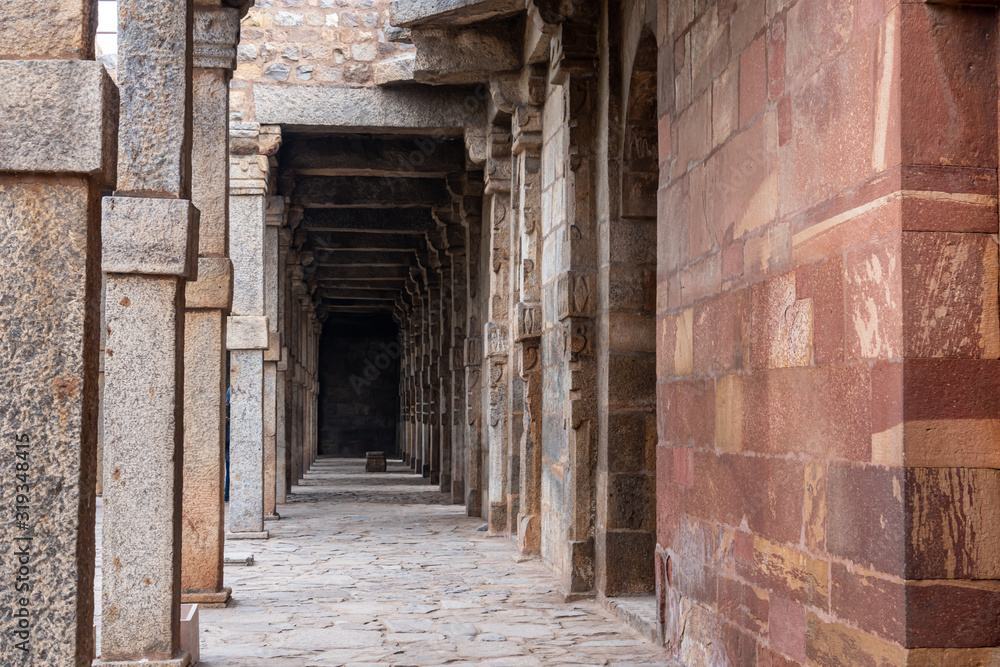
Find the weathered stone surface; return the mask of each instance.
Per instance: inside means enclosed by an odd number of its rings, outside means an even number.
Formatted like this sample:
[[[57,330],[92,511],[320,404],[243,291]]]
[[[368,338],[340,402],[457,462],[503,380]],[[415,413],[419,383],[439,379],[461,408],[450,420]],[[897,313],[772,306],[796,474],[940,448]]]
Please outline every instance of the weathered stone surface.
[[[81,667],[89,664],[93,649],[94,505],[97,436],[100,275],[100,222],[95,214],[100,191],[81,177],[35,176],[28,178],[0,174],[0,290],[3,315],[0,319],[0,424],[0,452],[8,468],[0,496],[9,513],[0,548],[0,560],[9,565],[9,578],[0,589],[0,606],[7,621],[0,644],[4,664],[21,667],[44,663]],[[29,568],[30,595],[15,589],[16,568],[23,564]],[[15,620],[25,610],[31,631],[19,636]],[[28,652],[14,646],[26,640]]]
[[[236,44],[238,40],[240,24],[240,18],[238,10],[228,7],[208,7],[198,6],[195,12],[193,31],[193,64],[195,68],[216,68],[233,70],[236,66]]]
[[[198,257],[197,280],[187,280],[185,287],[186,309],[212,308],[227,311],[231,308],[233,293],[233,269],[231,260],[225,257]]]
[[[103,220],[102,235],[103,245],[102,268],[105,273],[166,275],[197,279],[197,257],[199,212],[188,200],[178,199],[129,197],[105,197],[103,204]]]
[[[416,56],[415,52],[409,51],[383,60],[377,63],[374,68],[374,83],[379,86],[412,82],[414,78],[414,67]]]
[[[261,533],[263,529],[263,378],[262,351],[240,349],[230,352],[231,411],[230,456],[230,488],[229,533]],[[266,320],[263,328],[266,335]]]
[[[244,315],[251,316],[264,314],[264,286],[263,253],[265,223],[264,200],[263,196],[236,196],[230,198],[230,236],[231,242],[230,253],[234,272],[233,315]]]
[[[516,37],[516,24],[501,23],[497,24],[491,22],[474,28],[446,29],[424,29],[413,31],[413,42],[416,48],[416,58],[413,69],[413,77],[416,82],[435,84],[465,84],[478,83],[486,78],[493,72],[518,69],[522,63],[519,41]]]
[[[0,100],[0,171],[49,172],[78,173],[102,176],[106,185],[114,187],[116,175],[117,144],[118,90],[102,64],[92,61],[0,61],[0,80],[4,81],[4,90]],[[0,27],[0,34],[5,34],[9,28],[6,24]]]
[[[224,479],[225,389],[226,385],[225,368],[226,318],[221,310],[214,309],[194,311],[188,309],[185,315],[184,351],[184,465],[181,584],[183,591],[214,593],[223,591],[224,504],[222,499]]]
[[[119,43],[117,80],[121,93],[121,111],[118,153],[119,171],[118,190],[127,193],[145,193],[184,198],[189,196],[191,179],[189,150],[191,138],[191,102],[189,46],[188,40],[191,4],[174,0],[168,6],[147,7],[147,0],[119,0]]]
[[[315,126],[362,130],[375,130],[383,128],[411,129],[416,131],[437,130],[453,130],[485,122],[485,103],[473,89],[434,90],[420,89],[268,86],[254,85],[254,96],[257,121],[263,124],[279,124],[285,126]]]
[[[104,455],[105,461],[103,550],[102,659],[108,662],[141,658],[172,659],[179,647],[177,631],[180,588],[180,532],[174,530],[180,523],[183,431],[182,378],[178,377],[183,305],[182,283],[175,277],[154,278],[110,273],[107,278],[106,316],[107,328],[104,405],[105,425]]]
[[[228,249],[227,229],[229,160],[227,149],[228,117],[228,87],[227,74],[221,70],[199,69],[194,70],[193,81],[193,113],[192,178],[191,201],[201,212],[198,245],[199,254],[205,255],[226,256]]]
[[[263,316],[229,316],[227,330],[227,350],[265,350],[269,348],[268,319]]]
[[[97,15],[94,0],[61,0],[56,3],[39,3],[34,0],[9,0],[4,3],[3,19],[0,23],[0,58],[5,59],[35,60],[48,59],[85,60],[94,58],[94,37]]]
[[[390,5],[390,21],[394,26],[407,27],[444,24],[455,25],[476,22],[511,14],[524,9],[524,4],[516,0],[394,0]]]

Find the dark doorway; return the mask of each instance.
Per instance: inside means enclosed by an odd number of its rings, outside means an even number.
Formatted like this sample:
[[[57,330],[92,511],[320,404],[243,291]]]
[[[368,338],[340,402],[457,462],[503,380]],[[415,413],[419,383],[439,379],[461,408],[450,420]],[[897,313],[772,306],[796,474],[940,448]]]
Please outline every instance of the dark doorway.
[[[340,457],[363,457],[367,451],[384,451],[390,457],[398,456],[396,432],[399,410],[399,363],[400,351],[397,326],[389,314],[358,314],[347,316],[331,315],[324,324],[320,342],[319,367],[319,454]]]

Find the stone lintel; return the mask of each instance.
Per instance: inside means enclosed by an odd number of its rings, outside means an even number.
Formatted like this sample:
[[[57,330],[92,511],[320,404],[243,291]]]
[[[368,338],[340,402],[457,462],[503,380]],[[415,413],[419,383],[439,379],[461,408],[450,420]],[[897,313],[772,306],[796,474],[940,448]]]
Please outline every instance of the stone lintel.
[[[409,27],[435,25],[461,25],[514,14],[525,9],[524,0],[394,0],[390,5],[390,24],[400,27]]]
[[[230,316],[227,321],[227,338],[226,342],[228,350],[269,350],[269,340],[268,321],[265,316]]]
[[[395,56],[383,59],[374,65],[374,84],[381,86],[406,83],[412,83],[414,79],[414,66],[417,54],[413,51],[407,51]]]
[[[236,66],[236,47],[239,39],[240,23],[238,10],[230,7],[212,7],[196,6],[194,21],[194,33],[193,66],[197,68],[213,68],[233,70]]]
[[[416,55],[413,74],[415,82],[439,85],[448,84],[474,84],[485,80],[494,72],[518,70],[522,67],[521,45],[515,25],[507,21],[498,23],[492,22],[465,28],[422,29],[413,31],[413,42],[416,48]]]
[[[103,245],[102,268],[103,273],[170,275],[196,280],[198,267],[197,257],[199,213],[189,200],[183,199],[133,197],[116,197],[104,197],[103,204],[102,241]]]
[[[432,133],[443,130],[456,130],[485,123],[485,95],[474,88],[431,89],[423,87],[380,88],[376,87],[356,88],[336,86],[285,86],[256,84],[254,88],[256,118],[261,123],[282,125],[287,128],[304,127],[336,128],[349,131]]]
[[[231,309],[233,296],[233,268],[231,260],[225,257],[198,257],[198,265],[197,280],[189,280],[186,284],[185,305],[187,309],[220,309],[227,312]]]
[[[80,60],[0,61],[0,80],[4,81],[3,94],[0,98],[0,172],[78,173],[102,177],[105,186],[114,187],[117,175],[118,89],[101,62]]]

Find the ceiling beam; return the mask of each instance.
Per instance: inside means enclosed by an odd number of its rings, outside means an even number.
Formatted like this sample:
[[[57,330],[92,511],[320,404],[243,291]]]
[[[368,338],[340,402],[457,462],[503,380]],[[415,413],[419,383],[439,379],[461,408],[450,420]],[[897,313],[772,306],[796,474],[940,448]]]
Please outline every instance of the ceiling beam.
[[[363,136],[307,137],[293,135],[285,140],[281,156],[282,171],[290,170],[300,175],[351,176],[443,177],[451,173],[466,171],[464,140],[439,137],[399,138],[375,138]]]
[[[351,231],[379,233],[408,233],[415,234],[436,231],[437,225],[428,208],[388,209],[344,208],[340,209],[306,209],[299,227],[309,231]]]
[[[400,208],[445,206],[451,204],[451,197],[443,179],[387,177],[335,176],[309,176],[298,179],[291,194],[292,203],[308,208]]]

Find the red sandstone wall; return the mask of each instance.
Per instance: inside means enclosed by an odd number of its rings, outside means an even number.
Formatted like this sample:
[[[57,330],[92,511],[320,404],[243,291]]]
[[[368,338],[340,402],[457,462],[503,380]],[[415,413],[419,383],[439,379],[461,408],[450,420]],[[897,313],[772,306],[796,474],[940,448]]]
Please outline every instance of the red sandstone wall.
[[[658,588],[668,643],[686,664],[837,665],[986,664],[1000,640],[995,615],[1000,575],[1000,497],[998,418],[997,217],[996,10],[878,0],[738,0],[661,2],[659,7],[660,178],[658,224]]]

